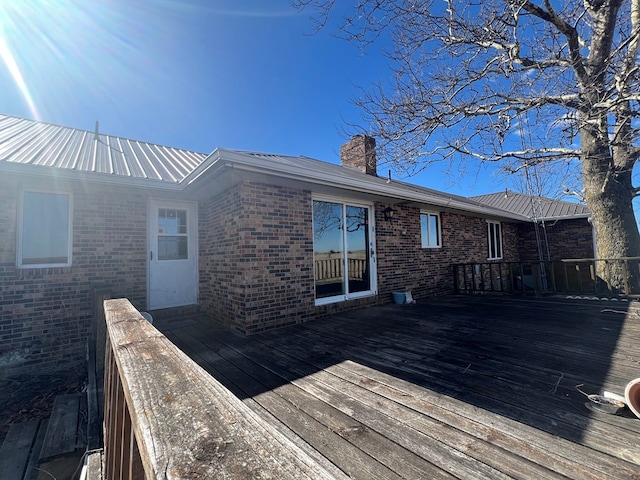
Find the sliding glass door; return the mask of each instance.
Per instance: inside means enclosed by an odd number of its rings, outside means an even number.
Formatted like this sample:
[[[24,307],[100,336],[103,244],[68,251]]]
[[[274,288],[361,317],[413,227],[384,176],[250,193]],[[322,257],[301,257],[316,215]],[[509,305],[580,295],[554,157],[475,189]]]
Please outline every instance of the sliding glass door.
[[[372,206],[332,200],[316,199],[313,203],[315,294],[317,304],[328,303],[355,298],[375,293],[375,263],[373,229],[371,224]]]

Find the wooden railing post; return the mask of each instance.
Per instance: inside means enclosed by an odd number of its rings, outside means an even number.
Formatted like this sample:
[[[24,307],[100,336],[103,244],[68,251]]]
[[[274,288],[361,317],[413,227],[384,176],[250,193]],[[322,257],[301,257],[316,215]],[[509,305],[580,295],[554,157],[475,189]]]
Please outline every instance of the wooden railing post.
[[[260,417],[188,357],[140,315],[127,299],[105,300],[106,342],[105,367],[104,478],[110,480],[233,479],[266,478],[289,480],[302,477],[307,478],[330,479],[331,475],[276,428]]]

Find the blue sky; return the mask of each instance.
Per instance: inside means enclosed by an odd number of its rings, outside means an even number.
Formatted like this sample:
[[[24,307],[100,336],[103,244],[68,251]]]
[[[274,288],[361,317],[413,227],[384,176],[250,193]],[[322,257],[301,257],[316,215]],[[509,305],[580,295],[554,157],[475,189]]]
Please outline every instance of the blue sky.
[[[30,0],[0,0],[0,92],[0,112],[92,131],[97,119],[103,133],[208,153],[218,147],[305,156],[338,163],[340,145],[346,141],[345,124],[362,124],[359,111],[350,103],[362,87],[385,80],[392,74],[379,44],[363,53],[357,45],[333,38],[331,26],[315,35],[310,11],[293,10],[288,0],[211,0],[207,1],[153,0]],[[471,166],[464,175],[446,172],[444,165],[435,165],[419,176],[405,180],[464,196],[504,190],[503,178]]]

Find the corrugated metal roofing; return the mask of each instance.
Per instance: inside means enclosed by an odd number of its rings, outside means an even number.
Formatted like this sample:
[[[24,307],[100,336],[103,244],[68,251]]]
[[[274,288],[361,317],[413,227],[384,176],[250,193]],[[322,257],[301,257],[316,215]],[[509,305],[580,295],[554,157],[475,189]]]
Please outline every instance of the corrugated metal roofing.
[[[216,181],[216,175],[228,167],[281,177],[340,190],[362,193],[366,195],[387,198],[392,202],[450,209],[486,216],[526,221],[524,216],[469,199],[399,181],[368,175],[358,170],[302,156],[291,156],[217,149],[209,155],[118,137],[44,123],[0,114],[0,167],[13,172],[48,175],[47,167],[73,174],[91,174],[96,180],[150,186],[175,190],[181,190]]]
[[[590,213],[587,207],[581,204],[551,199],[543,197],[532,196],[507,190],[503,192],[471,197],[471,199],[484,204],[490,206],[504,210],[531,218],[546,219],[554,219],[575,217],[588,217]]]
[[[207,158],[206,154],[118,137],[40,122],[0,114],[0,162],[52,167],[86,173],[95,173],[172,183],[180,183]]]

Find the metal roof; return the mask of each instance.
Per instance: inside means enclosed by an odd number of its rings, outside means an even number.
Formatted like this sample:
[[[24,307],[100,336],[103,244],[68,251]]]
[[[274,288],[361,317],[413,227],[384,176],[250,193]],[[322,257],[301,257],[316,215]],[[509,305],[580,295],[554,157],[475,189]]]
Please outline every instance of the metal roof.
[[[502,218],[523,221],[528,221],[526,216],[493,207],[470,199],[396,180],[367,174],[358,169],[347,167],[302,156],[298,157],[231,150],[217,149],[208,160],[225,161],[233,164],[233,169],[245,169],[327,186],[332,186],[339,189],[365,193],[372,196],[385,197],[392,203],[421,205],[425,208],[434,207],[446,210],[457,210],[489,217]]]
[[[229,177],[224,177],[225,172],[242,170],[256,174],[273,176],[334,191],[347,191],[370,198],[383,199],[391,203],[415,205],[426,208],[434,207],[444,210],[455,210],[490,217],[527,221],[525,216],[466,198],[399,181],[366,174],[359,170],[301,156],[277,155],[218,148],[208,155],[159,145],[0,114],[0,170],[27,175],[50,175],[53,170],[58,176],[90,178],[94,181],[109,182],[177,191],[198,189],[211,192],[213,188],[222,188]]]
[[[471,199],[483,204],[525,216],[531,219],[535,218],[543,220],[569,218],[587,218],[590,214],[588,208],[582,204],[563,201],[537,196],[532,196],[507,190],[503,192],[471,197]]]
[[[65,170],[151,180],[170,183],[180,183],[199,165],[204,161],[207,155],[199,153],[113,136],[14,117],[0,114],[0,162],[4,162],[27,165],[53,167]]]

